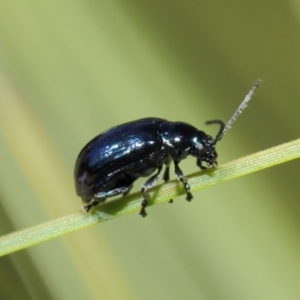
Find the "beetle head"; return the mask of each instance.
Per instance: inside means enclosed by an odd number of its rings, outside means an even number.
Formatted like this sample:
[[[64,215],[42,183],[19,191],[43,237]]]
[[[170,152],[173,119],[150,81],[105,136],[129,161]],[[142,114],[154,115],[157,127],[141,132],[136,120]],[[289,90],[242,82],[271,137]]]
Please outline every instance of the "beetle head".
[[[207,136],[206,143],[205,142],[206,148],[205,154],[201,157],[201,160],[206,162],[208,166],[209,167],[213,167],[218,164],[216,160],[218,156],[216,151],[215,148],[216,143],[222,138],[225,126],[225,123],[221,120],[217,119],[215,120],[211,120],[206,122],[207,125],[213,124],[217,124],[220,125],[220,128],[218,133],[215,138],[216,139],[213,139],[209,136]]]
[[[216,165],[217,161],[216,160],[218,156],[216,151],[215,148],[215,141],[211,136],[207,135],[202,131],[198,131],[196,135],[193,137],[192,142],[192,146],[189,151],[189,155],[190,154],[195,157],[200,161],[202,162],[206,162],[206,163],[208,167],[212,167]]]
[[[201,131],[198,131],[196,136],[193,139],[193,145],[190,150],[190,154],[195,157],[197,157],[200,162],[206,162],[207,166],[209,167],[213,167],[218,164],[217,163],[217,159],[218,155],[215,149],[215,146],[218,141],[222,138],[224,129],[225,127],[225,123],[221,120],[213,120],[205,122],[207,125],[212,124],[216,124],[220,125],[220,128],[218,133],[214,139],[210,136]]]

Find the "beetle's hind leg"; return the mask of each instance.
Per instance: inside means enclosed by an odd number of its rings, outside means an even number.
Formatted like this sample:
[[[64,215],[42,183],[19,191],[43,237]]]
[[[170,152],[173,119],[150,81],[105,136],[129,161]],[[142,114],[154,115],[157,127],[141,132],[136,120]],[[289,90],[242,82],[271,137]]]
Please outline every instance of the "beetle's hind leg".
[[[158,179],[160,175],[162,170],[162,166],[161,165],[158,169],[157,173],[149,178],[142,186],[141,189],[142,194],[144,198],[141,204],[142,207],[140,211],[140,215],[143,217],[146,217],[147,215],[146,211],[145,209],[150,199],[149,193],[148,195],[147,190],[154,186]]]
[[[82,208],[85,212],[89,212],[93,207],[98,205],[98,204],[102,203],[107,199],[105,198],[98,198],[95,196],[90,202],[89,204],[83,206]]]
[[[133,185],[129,186],[128,188],[124,193],[123,191],[123,196],[126,196],[130,191],[133,187]]]
[[[186,199],[187,201],[191,201],[193,198],[192,193],[190,191],[190,187],[188,182],[185,178],[182,171],[179,167],[179,162],[174,161],[175,167],[175,173],[177,177],[178,180],[182,182],[186,192]]]
[[[116,188],[107,192],[100,192],[96,194],[89,204],[83,206],[83,210],[87,212],[89,212],[90,211],[92,207],[96,206],[101,203],[103,203],[106,199],[106,198],[115,196],[121,194],[125,195],[129,192],[132,187],[132,185],[128,186],[125,186]]]

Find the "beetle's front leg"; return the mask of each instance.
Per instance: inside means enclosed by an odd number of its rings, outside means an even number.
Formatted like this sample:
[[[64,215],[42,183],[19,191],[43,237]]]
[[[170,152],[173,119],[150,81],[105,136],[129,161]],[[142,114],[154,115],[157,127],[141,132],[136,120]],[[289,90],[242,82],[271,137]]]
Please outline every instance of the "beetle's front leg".
[[[201,159],[197,158],[197,166],[202,170],[206,170],[207,168],[207,167],[202,165],[202,163]]]
[[[162,170],[162,166],[161,165],[158,169],[157,173],[149,178],[143,185],[141,188],[141,191],[144,198],[141,204],[142,208],[141,209],[140,214],[142,217],[146,217],[147,215],[146,211],[145,209],[150,199],[150,197],[148,193],[147,194],[147,190],[154,186],[158,179],[160,175]]]
[[[185,178],[182,171],[179,167],[179,163],[178,161],[174,161],[175,169],[175,173],[177,177],[178,180],[182,182],[186,192],[186,199],[187,201],[191,201],[193,198],[193,197],[190,191],[190,186],[188,182]]]

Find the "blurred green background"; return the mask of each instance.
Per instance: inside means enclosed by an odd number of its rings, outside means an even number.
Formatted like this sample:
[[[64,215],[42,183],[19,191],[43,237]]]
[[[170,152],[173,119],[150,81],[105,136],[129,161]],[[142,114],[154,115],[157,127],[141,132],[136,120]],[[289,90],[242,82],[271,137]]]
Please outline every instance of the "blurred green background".
[[[264,80],[248,108],[218,145],[219,164],[299,137],[300,83],[300,1],[179,1],[1,1],[0,28],[0,232],[4,234],[67,215],[79,210],[82,202],[75,194],[73,183],[73,167],[79,151],[95,135],[116,124],[148,116],[154,116],[188,122],[212,135],[217,134],[214,126],[205,128],[204,121],[216,118],[228,120],[257,78]],[[137,214],[128,215],[33,247],[0,259],[0,299],[266,299],[300,299],[300,236],[299,161],[295,161],[195,193],[191,204],[182,197],[170,205],[166,203],[148,208],[149,216],[144,220]],[[195,160],[191,158],[181,163],[185,175],[196,171]],[[135,186],[136,191],[146,179],[141,179]]]

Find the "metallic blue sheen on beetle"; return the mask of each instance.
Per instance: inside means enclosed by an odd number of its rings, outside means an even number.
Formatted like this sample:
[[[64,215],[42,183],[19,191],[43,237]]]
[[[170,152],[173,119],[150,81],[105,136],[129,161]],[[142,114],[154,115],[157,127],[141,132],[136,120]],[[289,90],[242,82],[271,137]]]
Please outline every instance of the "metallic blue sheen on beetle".
[[[83,207],[88,212],[92,206],[104,201],[106,198],[121,194],[127,194],[135,181],[140,177],[149,177],[154,171],[158,171],[149,178],[141,188],[144,199],[142,203],[141,216],[146,216],[146,208],[149,197],[146,191],[154,185],[162,171],[163,165],[166,165],[164,176],[164,180],[168,182],[169,176],[169,165],[172,160],[175,166],[175,173],[177,177],[184,185],[187,195],[186,199],[190,201],[192,197],[189,186],[179,166],[180,161],[190,155],[197,157],[197,165],[202,168],[202,162],[206,162],[209,167],[213,167],[216,163],[217,154],[215,150],[215,146],[214,140],[203,132],[188,124],[180,122],[168,122],[167,120],[156,118],[144,118],[114,127],[100,134],[87,144],[80,153],[77,160],[75,168],[75,181],[77,195],[81,197],[84,202],[89,204]],[[224,127],[224,122],[218,121],[222,128]]]
[[[107,198],[121,194],[126,195],[132,187],[134,182],[139,178],[152,176],[142,185],[141,190],[143,197],[140,214],[144,218],[147,214],[145,209],[149,200],[147,190],[153,187],[162,172],[163,166],[166,166],[163,178],[166,183],[169,179],[169,165],[173,160],[176,177],[184,186],[186,193],[186,200],[191,201],[192,197],[190,187],[179,166],[180,161],[190,155],[196,158],[197,166],[201,169],[205,169],[203,162],[210,168],[216,165],[217,154],[215,146],[245,107],[247,103],[261,82],[257,81],[226,126],[222,120],[211,120],[205,124],[220,124],[220,129],[215,139],[185,122],[172,122],[158,118],[144,118],[119,125],[103,132],[90,141],[80,152],[75,165],[74,175],[76,191],[86,205],[82,207],[87,213],[94,206],[105,201]]]

